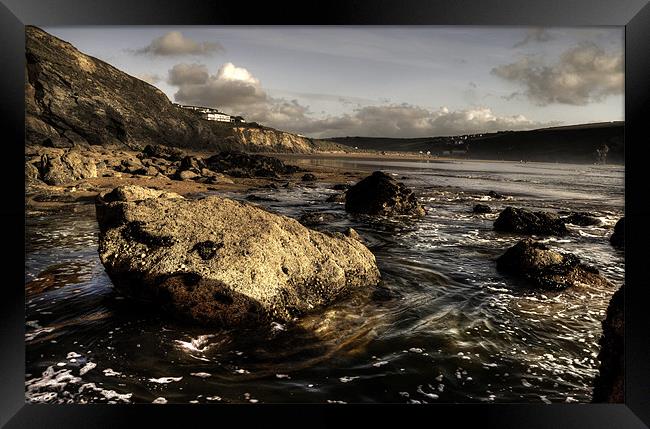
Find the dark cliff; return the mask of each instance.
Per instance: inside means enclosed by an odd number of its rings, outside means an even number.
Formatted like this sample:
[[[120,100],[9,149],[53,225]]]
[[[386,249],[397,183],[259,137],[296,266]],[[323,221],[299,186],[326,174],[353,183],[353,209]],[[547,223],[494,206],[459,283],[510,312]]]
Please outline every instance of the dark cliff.
[[[32,144],[63,147],[86,144],[139,149],[148,144],[156,144],[195,149],[245,149],[250,151],[311,152],[314,148],[312,140],[287,133],[259,126],[232,124],[204,120],[194,114],[173,105],[163,92],[151,85],[119,70],[107,63],[82,53],[73,46],[36,27],[26,26],[26,144]]]

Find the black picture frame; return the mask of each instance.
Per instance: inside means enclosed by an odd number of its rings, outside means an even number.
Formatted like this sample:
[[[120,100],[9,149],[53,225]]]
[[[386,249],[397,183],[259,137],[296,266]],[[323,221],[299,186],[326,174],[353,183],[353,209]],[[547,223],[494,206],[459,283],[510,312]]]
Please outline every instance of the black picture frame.
[[[220,424],[323,427],[345,424],[360,418],[364,426],[406,424],[452,424],[459,427],[540,428],[640,428],[650,426],[650,343],[647,329],[650,325],[650,312],[644,299],[650,264],[646,260],[650,214],[646,197],[648,186],[645,174],[649,139],[650,107],[650,7],[647,0],[448,0],[354,1],[249,3],[202,0],[111,0],[0,0],[1,72],[0,112],[4,122],[2,131],[3,166],[0,170],[3,192],[0,217],[4,222],[3,253],[4,279],[0,301],[2,322],[0,326],[0,424],[10,428],[41,427],[117,427],[144,424],[154,427],[204,424]],[[24,25],[42,26],[69,25],[209,25],[259,24],[356,25],[404,25],[625,26],[625,143],[626,229],[625,362],[625,404],[564,404],[540,405],[514,404],[456,405],[442,404],[417,406],[399,405],[224,405],[210,406],[188,405],[26,405],[25,400],[24,283],[18,271],[24,254],[24,189],[22,152],[24,148],[24,90],[25,68]]]

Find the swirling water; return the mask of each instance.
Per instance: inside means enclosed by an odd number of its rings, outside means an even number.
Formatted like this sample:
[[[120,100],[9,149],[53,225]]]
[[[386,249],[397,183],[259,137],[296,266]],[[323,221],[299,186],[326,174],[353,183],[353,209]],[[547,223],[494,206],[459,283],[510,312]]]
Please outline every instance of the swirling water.
[[[428,212],[423,219],[375,219],[346,216],[342,204],[323,202],[332,192],[330,184],[255,192],[279,200],[258,203],[272,211],[295,217],[313,211],[334,213],[339,219],[318,229],[335,232],[354,226],[376,256],[383,278],[378,294],[346,297],[321,313],[303,318],[295,326],[277,324],[249,331],[193,327],[173,321],[158,313],[153,305],[123,298],[113,288],[97,256],[97,229],[92,206],[80,206],[73,212],[28,213],[26,251],[26,399],[35,402],[162,402],[175,403],[273,402],[292,403],[331,402],[406,402],[415,403],[476,402],[589,402],[597,365],[598,342],[609,297],[624,280],[624,253],[611,247],[608,240],[613,225],[624,212],[623,166],[455,161],[451,162],[380,162],[368,160],[291,159],[296,164],[391,172],[415,190]],[[580,227],[569,225],[570,236],[559,238],[540,238],[552,248],[577,254],[583,261],[595,266],[614,284],[610,289],[582,287],[554,293],[536,291],[496,271],[494,260],[521,237],[492,231],[495,214],[475,215],[470,210],[477,201],[487,203],[497,212],[507,205],[537,209],[594,211],[604,223],[600,226]],[[486,196],[489,189],[509,196],[497,201]],[[226,194],[240,200],[245,194]]]

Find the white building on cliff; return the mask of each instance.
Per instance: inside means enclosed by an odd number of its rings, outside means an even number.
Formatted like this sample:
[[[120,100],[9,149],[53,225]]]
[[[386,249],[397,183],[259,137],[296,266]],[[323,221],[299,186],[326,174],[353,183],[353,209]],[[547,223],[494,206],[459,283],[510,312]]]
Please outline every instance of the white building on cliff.
[[[200,106],[185,105],[174,103],[175,106],[188,110],[189,110],[201,115],[202,118],[207,120],[214,121],[222,122],[241,123],[245,122],[241,116],[234,116],[221,112],[216,109],[208,107]]]

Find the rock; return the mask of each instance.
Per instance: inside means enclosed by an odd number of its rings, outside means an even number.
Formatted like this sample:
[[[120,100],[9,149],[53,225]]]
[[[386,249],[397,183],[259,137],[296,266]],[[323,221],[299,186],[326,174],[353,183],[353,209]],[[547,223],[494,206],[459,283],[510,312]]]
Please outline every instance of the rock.
[[[174,105],[163,92],[151,84],[125,73],[105,62],[81,52],[71,45],[36,27],[27,25],[25,29],[25,145],[48,145],[52,147],[71,147],[75,145],[104,145],[108,147],[140,148],[144,145],[214,150],[243,149],[270,152],[313,152],[317,146],[313,139],[247,123],[236,124],[205,120],[198,114]]]
[[[25,180],[28,181],[34,181],[39,179],[40,177],[40,173],[38,169],[34,164],[35,163],[27,162],[25,164]]]
[[[339,219],[339,217],[331,213],[327,213],[313,212],[311,213],[306,213],[300,216],[299,221],[302,224],[306,226],[313,226],[325,224],[330,223]]]
[[[282,184],[282,188],[289,189],[294,189],[296,186],[296,184],[292,182],[286,182],[283,186]]]
[[[362,243],[364,243],[365,240],[357,233],[357,231],[352,228],[347,228],[345,232],[344,233],[345,236],[352,238]]]
[[[498,231],[517,233],[532,235],[553,235],[562,236],[568,233],[564,221],[554,214],[539,211],[535,212],[523,209],[510,207],[506,207],[499,215],[494,224],[494,229]]]
[[[624,217],[622,217],[616,224],[614,228],[614,232],[610,238],[610,243],[614,246],[623,248],[625,245],[625,236]]]
[[[303,182],[307,182],[316,181],[317,179],[317,178],[314,174],[310,173],[305,173],[301,178],[301,179]]]
[[[572,212],[567,216],[563,219],[566,223],[581,226],[597,226],[602,224],[601,220],[597,218],[594,214],[586,212]]]
[[[202,169],[205,169],[205,164],[203,160],[199,158],[192,156],[185,156],[181,161],[178,169],[181,171],[191,171],[200,175]]]
[[[353,186],[346,193],[345,208],[347,212],[374,215],[409,215],[424,216],[425,212],[423,208],[418,202],[414,193],[403,184],[397,182],[390,176],[380,171],[376,171]]]
[[[482,214],[486,213],[490,213],[493,211],[492,210],[488,205],[482,204],[476,204],[473,208],[473,213]]]
[[[529,239],[520,241],[497,259],[497,270],[504,273],[512,274],[525,279],[535,287],[548,290],[561,290],[571,286],[577,286],[581,284],[603,287],[611,287],[611,283],[601,276],[595,268],[582,264],[578,258],[571,254],[564,254],[551,250],[543,244]]]
[[[333,190],[346,191],[350,188],[350,185],[348,184],[336,184],[332,186],[332,188]]]
[[[99,256],[114,285],[128,295],[157,301],[163,308],[183,317],[205,324],[226,325],[273,320],[290,321],[299,315],[319,309],[353,290],[371,287],[379,282],[380,276],[374,256],[363,244],[342,234],[326,234],[308,229],[294,219],[270,213],[258,207],[218,197],[189,200],[176,196],[168,198],[160,191],[137,187],[119,188],[98,197],[96,202],[99,227]]]
[[[206,164],[211,170],[227,174],[234,177],[271,177],[276,178],[284,174],[291,174],[300,171],[298,167],[284,164],[281,160],[272,157],[250,154],[234,151],[225,151],[210,157],[205,160]]]
[[[201,176],[194,172],[189,170],[184,170],[186,171],[181,171],[176,173],[176,178],[179,180],[192,180],[197,178]]]
[[[169,161],[178,161],[182,160],[185,156],[182,150],[173,147],[157,145],[146,145],[142,152],[143,155],[149,158],[160,158]]]
[[[600,347],[598,358],[600,362],[599,373],[595,378],[592,402],[624,403],[624,369],[625,365],[624,342],[624,285],[613,294],[608,307],[606,317],[602,323],[603,333],[599,341]]]
[[[328,197],[325,201],[328,202],[334,202],[345,203],[346,199],[346,194],[344,193],[341,193],[337,194],[333,194]]]
[[[489,191],[488,194],[488,196],[494,199],[504,199],[507,198],[503,195],[494,191]]]
[[[279,189],[278,185],[274,183],[268,183],[268,184],[260,186],[261,189],[271,189],[275,190]]]
[[[246,200],[256,202],[279,202],[279,200],[270,197],[260,196],[253,194],[246,196]]]
[[[82,179],[93,178],[97,178],[97,169],[95,160],[74,150],[71,150],[60,156],[44,154],[41,159],[41,164],[40,168],[42,180],[48,184],[57,186]]]
[[[155,166],[151,166],[147,167],[144,174],[148,176],[154,176],[158,175],[159,171]]]

